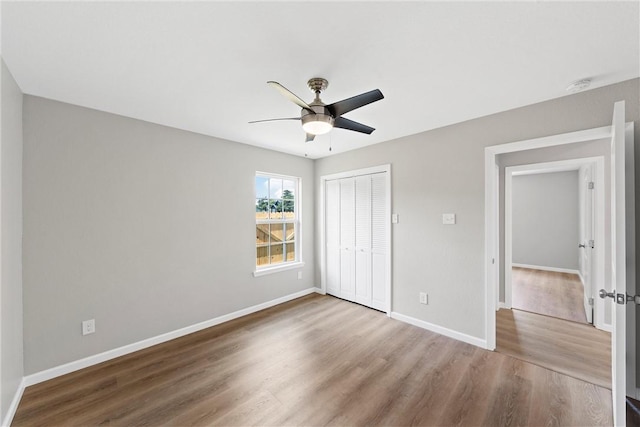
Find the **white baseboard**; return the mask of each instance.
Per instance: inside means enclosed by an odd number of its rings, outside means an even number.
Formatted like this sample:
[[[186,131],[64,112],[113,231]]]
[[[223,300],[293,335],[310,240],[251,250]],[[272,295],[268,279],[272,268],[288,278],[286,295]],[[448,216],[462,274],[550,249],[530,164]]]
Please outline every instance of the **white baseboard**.
[[[58,366],[26,376],[23,380],[24,386],[29,386],[116,358],[128,354],[190,334],[244,316],[266,309],[315,292],[317,293],[321,290],[315,287],[311,287],[301,291],[224,315],[176,330],[94,355]]]
[[[516,263],[512,263],[512,267],[516,267],[523,268],[539,270],[555,272],[566,273],[580,275],[579,271],[575,269],[570,269],[553,267],[533,265]]]
[[[499,301],[497,305],[499,311],[499,309],[506,309],[507,307],[505,303],[506,302]]]
[[[9,427],[11,424],[15,415],[18,406],[26,386],[24,377],[22,379],[8,409],[8,411],[5,417],[2,421],[2,427]]]
[[[603,323],[596,326],[597,329],[607,332],[612,333],[612,326],[611,324]]]
[[[411,317],[395,312],[391,312],[391,318],[431,331],[454,339],[486,349],[487,345],[486,340],[468,335],[437,325]]]

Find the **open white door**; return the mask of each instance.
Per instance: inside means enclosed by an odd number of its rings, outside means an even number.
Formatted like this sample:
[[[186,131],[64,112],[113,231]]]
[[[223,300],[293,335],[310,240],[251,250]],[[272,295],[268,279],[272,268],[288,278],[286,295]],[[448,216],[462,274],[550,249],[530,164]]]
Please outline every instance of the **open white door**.
[[[624,127],[625,109],[625,103],[622,101],[615,103],[612,123],[611,162],[612,187],[611,200],[612,209],[611,216],[611,251],[612,273],[611,291],[607,294],[601,293],[601,297],[611,297],[612,311],[612,390],[614,425],[619,426],[624,426],[626,421],[626,302],[626,267],[625,212],[625,131]]]

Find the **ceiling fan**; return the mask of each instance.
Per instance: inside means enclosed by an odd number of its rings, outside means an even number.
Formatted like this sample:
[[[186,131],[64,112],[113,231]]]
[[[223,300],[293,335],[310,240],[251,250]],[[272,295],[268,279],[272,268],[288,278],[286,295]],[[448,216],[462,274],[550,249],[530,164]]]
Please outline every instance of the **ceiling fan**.
[[[314,141],[315,136],[327,133],[334,127],[368,134],[372,133],[375,129],[369,126],[342,117],[343,114],[384,98],[382,92],[377,89],[327,105],[320,98],[320,93],[328,87],[328,80],[316,77],[310,79],[307,83],[311,91],[315,92],[315,98],[311,103],[307,103],[279,83],[274,81],[266,82],[287,98],[302,108],[300,117],[281,118],[252,121],[250,123],[285,120],[301,120],[302,126],[306,133],[306,142]]]

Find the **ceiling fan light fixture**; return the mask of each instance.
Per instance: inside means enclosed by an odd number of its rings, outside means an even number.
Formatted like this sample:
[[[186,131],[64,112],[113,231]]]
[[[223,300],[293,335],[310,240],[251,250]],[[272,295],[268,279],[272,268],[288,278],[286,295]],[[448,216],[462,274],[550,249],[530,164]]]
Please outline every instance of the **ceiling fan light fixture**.
[[[330,115],[320,114],[310,114],[302,117],[302,126],[305,132],[309,134],[316,135],[320,135],[328,133],[333,128],[334,120]]]

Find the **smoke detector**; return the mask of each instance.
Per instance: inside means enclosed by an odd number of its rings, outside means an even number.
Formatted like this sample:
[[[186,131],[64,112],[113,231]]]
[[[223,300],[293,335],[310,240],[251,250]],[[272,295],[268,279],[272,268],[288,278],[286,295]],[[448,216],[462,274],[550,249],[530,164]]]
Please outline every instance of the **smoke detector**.
[[[591,79],[582,79],[574,82],[569,85],[566,89],[568,92],[573,93],[582,91],[586,89],[590,86],[591,82]]]

